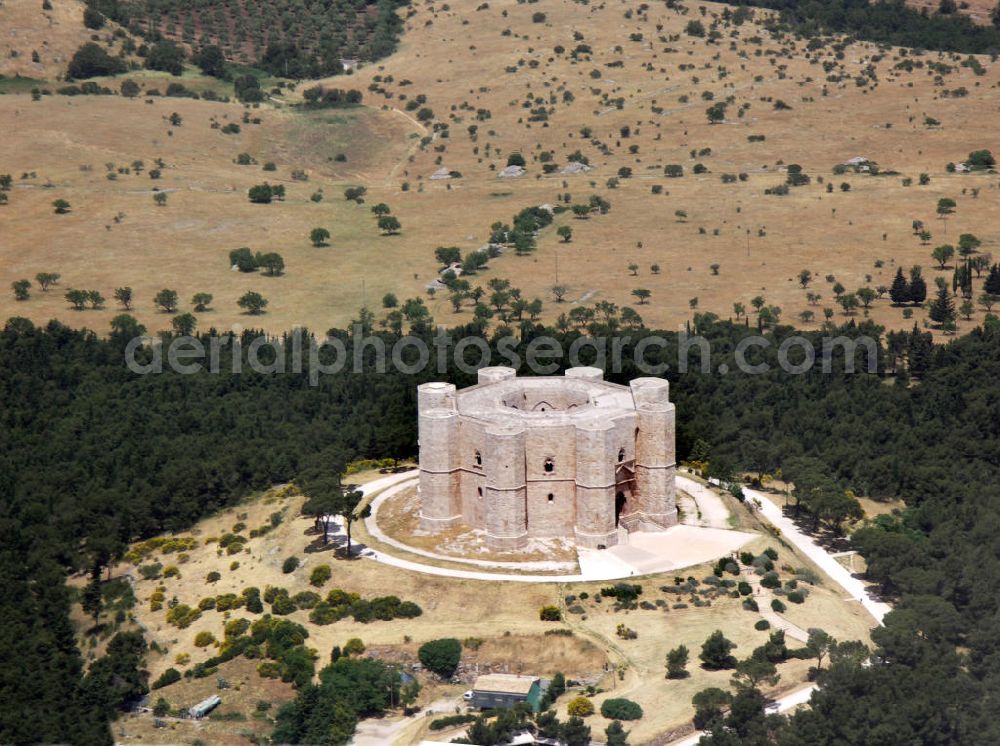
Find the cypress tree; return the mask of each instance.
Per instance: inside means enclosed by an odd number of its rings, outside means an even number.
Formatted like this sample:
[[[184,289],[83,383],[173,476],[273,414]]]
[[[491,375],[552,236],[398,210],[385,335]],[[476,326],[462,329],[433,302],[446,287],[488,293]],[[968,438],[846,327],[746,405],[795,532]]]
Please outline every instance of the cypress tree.
[[[907,303],[910,298],[910,290],[901,268],[897,268],[897,272],[895,276],[889,291],[890,297],[894,305],[899,305]]]

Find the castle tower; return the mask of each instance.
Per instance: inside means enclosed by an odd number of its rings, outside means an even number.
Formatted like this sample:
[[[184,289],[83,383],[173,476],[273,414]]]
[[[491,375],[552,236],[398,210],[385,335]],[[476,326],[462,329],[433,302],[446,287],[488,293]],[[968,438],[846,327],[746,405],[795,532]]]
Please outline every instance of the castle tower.
[[[486,478],[484,498],[487,502],[486,522],[487,544],[496,549],[517,549],[526,545],[528,536],[527,515],[527,491],[525,453],[525,428],[516,424],[496,424],[486,428],[486,448],[483,454]]]
[[[456,388],[452,383],[430,382],[418,386],[418,440],[420,451],[419,476],[419,488],[421,503],[419,526],[423,531],[438,532],[461,521],[459,457],[460,422],[456,402]]]
[[[630,385],[636,412],[635,468],[636,482],[633,511],[638,514],[639,530],[656,530],[677,524],[677,513],[675,497],[675,407],[669,400],[669,382],[663,379],[651,377],[633,379]]]
[[[577,520],[575,529],[576,541],[579,546],[592,548],[617,544],[615,482],[616,447],[614,426],[609,420],[581,423],[576,427],[576,511]]]

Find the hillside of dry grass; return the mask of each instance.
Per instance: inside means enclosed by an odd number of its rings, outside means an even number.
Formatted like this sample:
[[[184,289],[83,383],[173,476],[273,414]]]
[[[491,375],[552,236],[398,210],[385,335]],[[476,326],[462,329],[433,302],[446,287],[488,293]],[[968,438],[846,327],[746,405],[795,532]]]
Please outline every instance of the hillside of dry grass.
[[[15,175],[9,205],[0,208],[4,284],[45,271],[62,274],[61,286],[18,303],[8,291],[0,299],[0,316],[23,315],[40,322],[53,318],[102,330],[119,309],[110,299],[116,286],[135,289],[135,314],[151,331],[168,327],[171,315],[157,312],[151,298],[162,286],[178,290],[185,312],[195,291],[216,296],[210,311],[199,315],[199,327],[262,326],[275,332],[300,323],[319,330],[349,322],[363,302],[377,309],[384,293],[423,298],[440,324],[466,323],[473,317],[471,300],[454,311],[446,293],[425,293],[440,267],[432,254],[439,245],[474,251],[489,239],[489,226],[529,206],[580,203],[597,194],[611,203],[610,213],[581,219],[564,212],[538,236],[533,254],[501,256],[470,280],[475,287],[499,276],[545,304],[541,320],[554,323],[562,311],[602,301],[635,308],[650,326],[677,327],[696,309],[732,318],[734,302],[747,306],[756,296],[781,309],[784,320],[815,327],[829,308],[835,321],[866,315],[892,328],[924,323],[927,310],[891,308],[887,296],[845,315],[833,289],[888,288],[897,269],[920,265],[932,291],[936,276],[950,283],[954,261],[941,270],[929,256],[932,249],[970,232],[981,240],[980,253],[995,253],[999,237],[993,217],[1000,183],[993,173],[950,174],[945,166],[996,144],[996,93],[1000,70],[986,57],[978,71],[953,54],[909,54],[897,49],[771,37],[756,20],[737,25],[722,4],[677,6],[583,5],[566,0],[521,5],[512,0],[474,7],[415,2],[399,52],[383,62],[325,83],[364,91],[366,108],[304,114],[286,107],[296,93],[248,112],[262,121],[227,137],[212,125],[242,121],[240,105],[184,99],[99,97],[0,96],[0,119],[9,135],[0,145],[0,172]],[[241,246],[283,254],[287,273],[278,279],[229,271],[228,252]],[[160,183],[133,174],[108,180],[104,169],[157,158],[167,163]],[[103,310],[70,311],[62,293],[71,288],[98,289],[108,300]],[[286,201],[265,206],[249,204],[245,190],[266,180],[286,184]],[[404,226],[400,235],[382,236],[367,208],[385,202]],[[247,318],[234,301],[250,288],[270,299],[267,315]],[[854,156],[871,158],[883,172],[834,175],[833,167]],[[798,164],[810,180],[781,197],[766,193],[786,181],[789,164]],[[501,180],[497,174],[515,151],[528,161],[524,176]],[[346,202],[341,192],[353,184],[367,187],[366,205]],[[307,237],[314,226],[333,233],[329,247],[314,248]],[[940,197],[956,199],[958,209],[945,222],[934,211]],[[589,160],[592,171],[568,175],[561,171],[579,156]],[[724,122],[710,125],[705,110],[727,102]],[[144,87],[166,88],[167,76],[135,76]],[[50,203],[60,197],[73,204],[70,214],[54,216]],[[153,187],[169,191],[167,206],[153,204]],[[933,236],[922,242],[911,228],[922,220]],[[443,167],[462,177],[432,181],[429,176]],[[981,320],[984,309],[977,305],[960,331]],[[567,285],[566,303],[556,303],[551,287]],[[573,229],[568,244],[555,235],[559,225]],[[797,279],[804,268],[815,278],[807,289]],[[165,119],[176,110],[184,125],[171,128]],[[684,169],[679,179],[664,175],[668,164]],[[233,163],[242,152],[255,159],[249,167]],[[638,303],[635,289],[650,291],[649,303]],[[434,114],[421,124],[414,116],[424,107]],[[690,35],[690,22],[701,24],[706,36]],[[974,281],[973,300],[981,293],[982,277]],[[261,171],[271,159],[277,172]]]

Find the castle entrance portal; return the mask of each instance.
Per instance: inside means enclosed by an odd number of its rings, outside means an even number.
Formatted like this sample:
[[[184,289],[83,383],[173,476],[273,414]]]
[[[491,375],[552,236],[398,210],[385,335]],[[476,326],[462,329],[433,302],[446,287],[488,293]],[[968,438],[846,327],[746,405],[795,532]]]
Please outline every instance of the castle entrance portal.
[[[615,526],[618,527],[621,513],[626,503],[626,497],[624,491],[617,491],[615,499]]]

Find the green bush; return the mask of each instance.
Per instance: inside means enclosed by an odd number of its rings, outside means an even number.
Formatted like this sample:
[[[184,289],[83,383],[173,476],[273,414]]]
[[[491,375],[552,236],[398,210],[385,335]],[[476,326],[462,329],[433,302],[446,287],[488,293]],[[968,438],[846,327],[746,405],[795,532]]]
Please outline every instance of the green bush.
[[[763,631],[770,628],[770,624],[766,619],[762,619],[755,622],[754,628],[759,631]]]
[[[761,578],[761,586],[768,588],[777,588],[781,586],[781,582],[777,573],[773,572],[768,572]]]
[[[294,595],[292,598],[293,603],[300,609],[312,609],[319,603],[320,597],[317,593],[310,591],[303,591]]]
[[[798,590],[788,592],[787,599],[791,602],[797,604],[802,604],[805,600],[805,596],[802,591]]]
[[[148,581],[160,577],[163,567],[161,563],[151,563],[153,564],[142,565],[138,568],[141,576]]]
[[[773,599],[771,603],[771,609],[777,613],[782,613],[786,610],[786,606],[781,600],[777,599]]]
[[[738,591],[741,596],[749,596],[752,592],[752,588],[748,583],[744,581],[740,581],[737,587]]]
[[[643,711],[640,705],[628,699],[620,698],[613,698],[604,701],[601,705],[601,713],[605,718],[613,720],[636,720],[642,718]]]
[[[332,576],[332,572],[329,565],[317,565],[310,573],[310,584],[316,587],[320,587],[326,583]]]
[[[165,687],[178,681],[182,678],[180,672],[173,668],[167,668],[161,675],[151,686],[153,690]]]
[[[539,612],[539,617],[541,621],[551,621],[556,622],[561,621],[561,613],[557,606],[548,605],[541,608]]]
[[[461,644],[456,638],[443,638],[425,643],[418,650],[418,657],[422,665],[429,670],[443,678],[450,678],[454,673],[459,663],[461,655]]]
[[[280,615],[287,615],[292,613],[297,610],[297,607],[286,592],[275,597],[271,605],[272,614]]]
[[[343,645],[343,654],[348,656],[353,655],[360,655],[364,653],[366,649],[366,647],[360,638],[351,638]]]
[[[433,731],[441,730],[455,726],[475,721],[477,716],[470,714],[458,714],[432,720],[428,728]]]
[[[299,559],[294,556],[290,556],[283,562],[282,569],[283,574],[289,574],[295,571],[298,567],[300,563]]]

